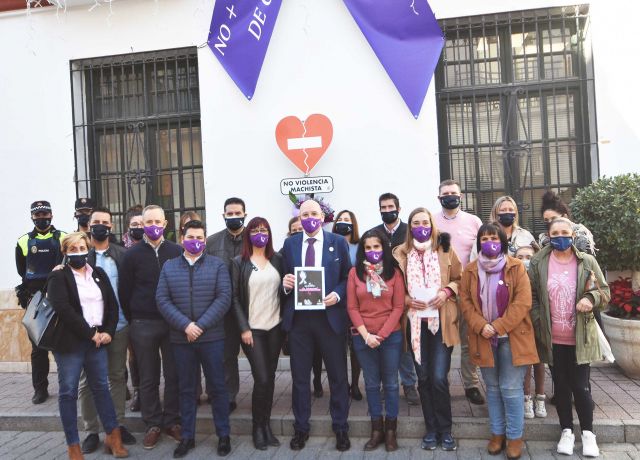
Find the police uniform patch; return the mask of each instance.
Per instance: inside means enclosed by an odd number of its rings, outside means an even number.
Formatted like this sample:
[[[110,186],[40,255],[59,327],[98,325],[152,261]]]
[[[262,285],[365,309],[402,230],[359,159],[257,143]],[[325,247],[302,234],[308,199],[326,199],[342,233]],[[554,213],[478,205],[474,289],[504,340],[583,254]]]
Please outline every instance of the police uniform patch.
[[[33,254],[37,254],[38,250],[37,245],[36,247],[35,245],[31,247],[31,251]]]

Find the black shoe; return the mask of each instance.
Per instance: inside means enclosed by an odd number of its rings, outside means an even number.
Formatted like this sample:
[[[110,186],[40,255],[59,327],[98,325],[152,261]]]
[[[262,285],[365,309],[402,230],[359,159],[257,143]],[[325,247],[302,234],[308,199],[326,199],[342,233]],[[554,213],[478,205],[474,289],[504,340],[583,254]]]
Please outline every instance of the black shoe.
[[[296,430],[294,436],[290,442],[290,448],[295,451],[302,450],[305,446],[305,444],[309,437],[308,433]]]
[[[267,422],[265,429],[266,437],[268,445],[274,447],[278,447],[280,446],[280,442],[274,435],[270,426],[270,422]]]
[[[350,395],[352,399],[357,401],[361,401],[363,398],[362,394],[357,384],[353,384],[355,385],[351,385],[349,389]]]
[[[429,432],[424,436],[422,440],[421,447],[424,450],[434,450],[437,448],[438,444],[438,438],[436,433],[434,432]]]
[[[121,437],[123,445],[132,445],[136,444],[136,439],[129,431],[126,427],[122,426],[120,426]]]
[[[98,448],[100,443],[99,436],[98,434],[90,433],[85,439],[82,443],[81,448],[82,454],[87,454],[95,452]]]
[[[41,404],[45,402],[48,398],[49,394],[47,389],[42,389],[40,390],[36,390],[32,398],[32,403],[38,405],[36,404]]]
[[[349,434],[345,431],[340,431],[336,433],[336,448],[337,450],[342,452],[346,451],[350,449],[351,445],[348,435]]]
[[[465,390],[465,395],[468,400],[473,404],[478,405],[483,405],[485,402],[485,400],[478,388],[473,387]]]
[[[441,441],[441,446],[443,451],[455,451],[457,448],[457,443],[451,433],[443,433],[440,435]]]
[[[195,448],[195,439],[182,439],[177,447],[174,451],[173,458],[181,458],[186,456],[189,451]]]
[[[139,412],[140,410],[140,405],[139,392],[136,388],[134,390],[129,408],[132,412]]]
[[[217,451],[218,456],[224,456],[228,455],[231,451],[230,437],[229,436],[225,436],[220,438],[219,439]]]
[[[260,450],[267,450],[268,445],[266,436],[266,432],[264,426],[257,423],[253,423],[252,436],[253,442],[255,449]]]
[[[231,414],[237,407],[237,403],[235,401],[231,401],[229,404],[229,414]]]

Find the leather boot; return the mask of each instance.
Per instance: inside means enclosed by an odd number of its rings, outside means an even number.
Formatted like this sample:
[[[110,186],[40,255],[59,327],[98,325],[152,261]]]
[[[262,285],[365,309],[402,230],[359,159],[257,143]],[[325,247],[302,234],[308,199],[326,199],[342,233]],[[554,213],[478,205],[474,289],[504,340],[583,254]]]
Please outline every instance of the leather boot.
[[[105,452],[117,458],[125,458],[129,456],[128,450],[123,446],[121,436],[120,428],[118,427],[113,429],[111,433],[107,434],[104,441]]]
[[[397,418],[389,419],[391,418],[385,418],[385,447],[387,452],[392,452],[398,450],[397,437]]]
[[[498,435],[492,434],[489,442],[487,448],[488,453],[492,455],[496,455],[502,452],[505,447],[505,435]]]
[[[366,451],[371,451],[375,449],[384,441],[383,422],[382,418],[371,420],[371,437],[369,441],[365,444],[364,449]]]
[[[521,456],[524,442],[522,438],[518,439],[512,440],[507,440],[506,445],[506,455],[507,459],[512,460],[519,459]]]
[[[266,438],[268,445],[274,447],[278,447],[280,446],[280,442],[277,438],[273,433],[270,425],[270,421],[268,421],[265,426],[265,430]]]
[[[84,460],[84,458],[79,444],[68,445],[68,454],[69,460]]]
[[[268,444],[266,437],[266,433],[264,425],[254,422],[253,425],[252,436],[253,442],[255,449],[260,450],[267,450]]]

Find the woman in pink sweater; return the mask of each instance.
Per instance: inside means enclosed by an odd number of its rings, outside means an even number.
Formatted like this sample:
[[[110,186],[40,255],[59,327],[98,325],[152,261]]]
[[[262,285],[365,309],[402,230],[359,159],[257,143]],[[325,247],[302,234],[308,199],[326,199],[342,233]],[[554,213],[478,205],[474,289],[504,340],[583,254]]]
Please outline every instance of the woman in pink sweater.
[[[399,397],[398,372],[403,343],[403,337],[400,320],[404,310],[405,294],[404,278],[396,267],[386,235],[378,229],[372,229],[363,235],[358,245],[355,264],[349,274],[347,285],[347,308],[353,326],[357,333],[353,338],[353,346],[363,371],[369,412],[371,417],[371,438],[364,446],[365,451],[375,450],[384,440],[387,451],[395,451],[397,447],[397,421]],[[383,424],[383,412],[380,390],[381,383],[385,396],[385,406],[386,418]]]

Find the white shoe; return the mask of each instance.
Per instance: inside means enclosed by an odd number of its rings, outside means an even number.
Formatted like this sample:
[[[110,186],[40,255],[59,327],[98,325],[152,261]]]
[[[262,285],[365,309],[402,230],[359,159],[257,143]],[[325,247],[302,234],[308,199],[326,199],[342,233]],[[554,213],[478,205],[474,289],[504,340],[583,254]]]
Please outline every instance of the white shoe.
[[[582,455],[586,457],[599,457],[599,449],[596,442],[596,436],[593,432],[589,431],[582,431],[582,437],[581,435],[582,445]]]
[[[536,395],[535,400],[535,408],[534,412],[536,417],[538,417],[542,418],[547,417],[547,413],[545,405],[545,400],[546,396],[543,394],[541,395]]]
[[[531,395],[525,395],[524,400],[524,418],[527,419],[532,419],[535,417],[534,410],[534,404]]]
[[[563,429],[561,437],[557,445],[557,453],[567,455],[573,455],[574,446],[575,440],[575,436],[571,429]],[[594,441],[595,443],[595,436]]]

